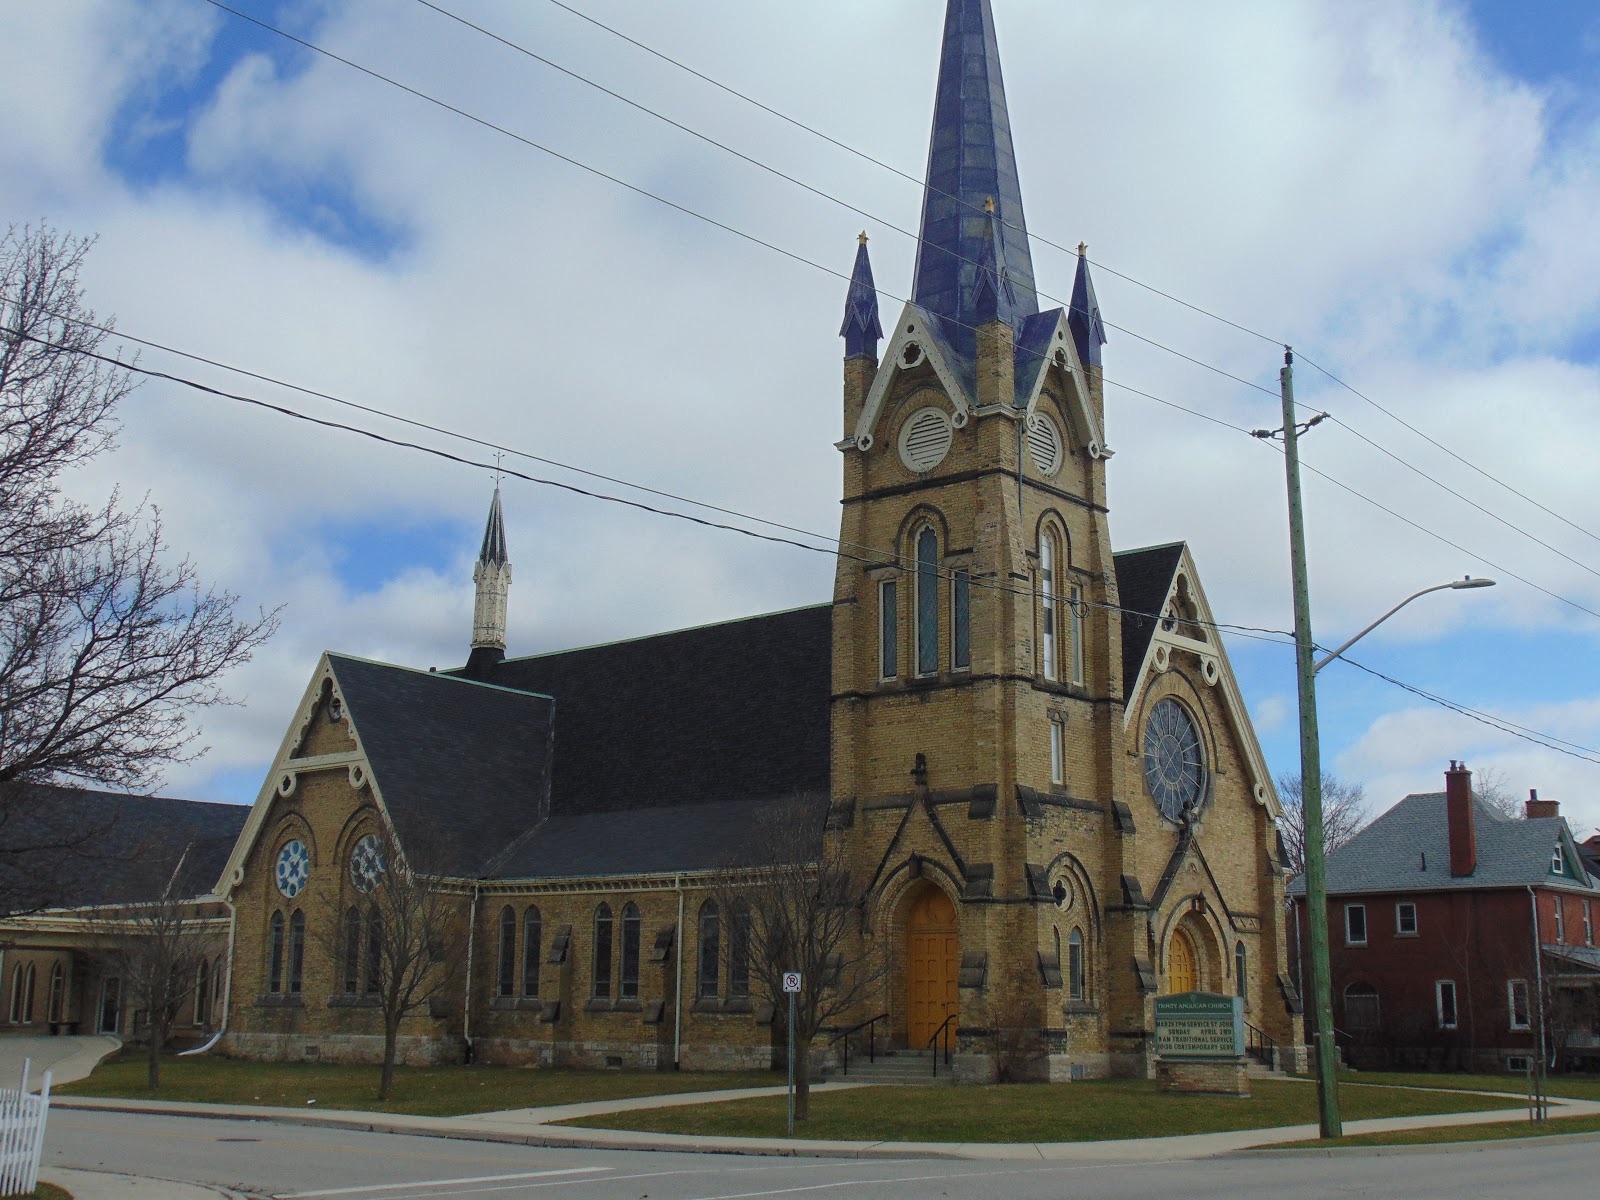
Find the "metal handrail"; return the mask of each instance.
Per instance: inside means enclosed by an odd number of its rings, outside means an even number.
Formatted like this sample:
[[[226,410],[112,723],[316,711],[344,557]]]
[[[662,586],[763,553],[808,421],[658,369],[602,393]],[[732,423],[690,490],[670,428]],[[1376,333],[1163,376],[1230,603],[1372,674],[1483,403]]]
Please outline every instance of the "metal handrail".
[[[1246,1036],[1246,1053],[1259,1052],[1254,1055],[1267,1066],[1276,1069],[1278,1062],[1278,1043],[1261,1029],[1247,1022],[1245,1026]],[[1260,1058],[1263,1053],[1265,1058]]]
[[[949,1028],[956,1019],[957,1014],[951,1012],[926,1043],[928,1049],[932,1050],[933,1076],[937,1078],[939,1055],[935,1044],[943,1034],[944,1038],[944,1053],[946,1066],[950,1066],[950,1040],[948,1032]]]
[[[849,1037],[864,1028],[869,1030],[869,1062],[875,1063],[875,1024],[880,1021],[887,1021],[890,1013],[884,1012],[858,1023],[840,1032],[828,1041],[830,1046],[844,1038],[843,1061],[840,1074],[848,1074],[850,1046]]]

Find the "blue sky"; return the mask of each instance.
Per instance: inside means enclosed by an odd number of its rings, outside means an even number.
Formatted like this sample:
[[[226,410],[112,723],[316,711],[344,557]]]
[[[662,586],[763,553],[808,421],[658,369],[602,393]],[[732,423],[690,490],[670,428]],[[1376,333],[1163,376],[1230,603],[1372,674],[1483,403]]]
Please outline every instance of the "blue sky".
[[[1111,338],[1106,351],[1113,540],[1122,548],[1188,538],[1218,620],[1275,630],[1290,628],[1281,460],[1259,445],[1138,396],[1146,391],[1249,428],[1274,426],[1281,341],[1445,446],[1583,528],[1556,521],[1301,363],[1297,398],[1337,416],[1307,438],[1305,457],[1352,489],[1307,481],[1317,637],[1335,643],[1412,590],[1465,573],[1500,577],[1495,590],[1425,597],[1351,654],[1396,678],[1586,746],[1600,746],[1600,693],[1592,669],[1600,623],[1600,519],[1589,467],[1600,444],[1600,8],[1589,2],[1223,2],[1195,15],[1166,3],[994,0],[1031,232],[1067,247],[1088,241]],[[837,529],[838,321],[844,282],[671,211],[288,43],[197,0],[70,0],[0,12],[0,104],[27,117],[0,129],[0,211],[101,237],[86,279],[93,303],[128,332],[450,429],[825,534]],[[470,623],[470,570],[492,481],[485,474],[149,384],[128,406],[120,450],[73,483],[87,495],[117,483],[162,505],[175,541],[249,604],[286,605],[284,633],[234,680],[243,704],[206,715],[210,755],[168,779],[173,794],[250,800],[321,649],[427,665],[461,659]],[[285,0],[248,11],[530,138],[843,273],[866,226],[887,311],[908,288],[918,188],[736,103],[541,0],[456,0],[459,13],[844,199],[871,218],[798,191],[415,5]],[[830,594],[828,560],[511,481],[506,494],[514,565],[512,651],[525,653],[811,603]],[[586,0],[583,11],[881,159],[921,175],[942,5],[935,0],[665,6]],[[1376,808],[1439,782],[1449,757],[1496,768],[1511,789],[1561,798],[1580,833],[1600,823],[1596,763],[1533,747],[1337,664],[1320,676],[1325,762],[1366,786]],[[1292,657],[1282,646],[1234,638],[1227,647],[1275,772],[1296,770]],[[145,350],[145,362],[331,416],[330,404]],[[1047,293],[1066,295],[1072,258],[1037,242],[1034,266]],[[1377,452],[1351,429],[1506,519],[1499,525]],[[1118,271],[1266,335],[1258,338],[1162,300]],[[1163,343],[1255,384],[1248,388],[1141,341]],[[1360,495],[1406,514],[1425,534],[1363,504]]]

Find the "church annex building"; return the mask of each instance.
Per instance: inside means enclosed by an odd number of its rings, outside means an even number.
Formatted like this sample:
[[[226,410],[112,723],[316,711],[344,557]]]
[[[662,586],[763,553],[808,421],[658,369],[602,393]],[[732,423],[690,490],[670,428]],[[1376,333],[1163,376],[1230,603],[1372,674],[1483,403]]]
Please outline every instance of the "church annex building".
[[[1154,996],[1197,989],[1243,997],[1246,1022],[1292,1066],[1303,1066],[1298,999],[1288,981],[1277,797],[1190,554],[1183,543],[1114,552],[1108,523],[1101,317],[1082,250],[1069,308],[1040,312],[989,0],[948,0],[912,300],[883,324],[863,234],[845,307],[842,415],[836,453],[842,460],[842,547],[832,597],[810,607],[607,645],[521,658],[506,656],[506,595],[512,579],[499,491],[494,494],[479,562],[471,658],[461,670],[436,673],[328,652],[318,663],[214,891],[233,917],[219,1050],[244,1057],[377,1059],[383,1036],[355,948],[347,958],[324,952],[327,922],[359,919],[385,844],[453,899],[470,964],[458,986],[403,1021],[404,1060],[703,1069],[770,1065],[773,1013],[728,953],[711,879],[742,857],[777,810],[810,804],[818,847],[846,859],[859,894],[859,931],[890,963],[855,1020],[886,1012],[890,1042],[915,1049],[951,1025],[959,1078],[994,1078],[997,1029],[1022,1010],[1039,1023],[1040,1075],[1057,1080],[1150,1072]]]

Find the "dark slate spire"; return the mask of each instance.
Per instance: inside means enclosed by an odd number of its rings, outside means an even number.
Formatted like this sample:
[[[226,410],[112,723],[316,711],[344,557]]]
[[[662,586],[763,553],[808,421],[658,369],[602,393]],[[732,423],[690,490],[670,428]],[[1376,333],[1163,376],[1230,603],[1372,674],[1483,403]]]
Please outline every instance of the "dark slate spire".
[[[839,335],[845,339],[845,354],[846,358],[864,355],[877,356],[877,347],[883,336],[879,320],[877,299],[867,246],[867,235],[864,231],[859,235],[857,255],[847,297],[844,319]]]
[[[505,565],[508,561],[500,491],[498,483],[493,494],[479,559],[481,565]]]
[[[945,322],[945,332],[955,346],[970,356],[976,343],[972,327],[997,317],[1013,325],[1039,311],[993,22],[989,0],[948,0],[929,156],[913,301]],[[995,273],[985,293],[983,264]],[[980,294],[991,311],[980,313],[976,307]]]
[[[1086,244],[1080,243],[1078,249],[1079,258],[1073,292],[1070,303],[1069,327],[1073,335],[1080,361],[1087,366],[1099,366],[1102,362],[1101,347],[1107,340],[1101,315],[1090,275]]]

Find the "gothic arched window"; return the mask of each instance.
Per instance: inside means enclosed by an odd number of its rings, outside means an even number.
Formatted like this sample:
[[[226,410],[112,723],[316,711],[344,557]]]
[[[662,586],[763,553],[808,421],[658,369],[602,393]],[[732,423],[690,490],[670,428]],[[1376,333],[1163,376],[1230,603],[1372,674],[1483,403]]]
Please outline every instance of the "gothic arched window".
[[[728,994],[730,998],[745,998],[749,996],[749,947],[751,918],[748,904],[740,902],[729,914],[729,955]]]
[[[923,526],[915,538],[916,564],[916,606],[915,637],[916,669],[917,675],[934,675],[938,670],[939,635],[938,566],[938,539],[933,527]]]
[[[1247,962],[1246,949],[1243,941],[1236,942],[1235,953],[1236,995],[1241,998],[1247,997]]]
[[[612,912],[608,904],[603,903],[596,909],[594,921],[594,956],[592,970],[592,995],[597,998],[609,998],[611,994],[613,941],[613,921]]]
[[[358,908],[353,906],[345,913],[344,946],[342,976],[342,990],[346,995],[355,995],[360,989],[360,971],[362,951],[362,939],[361,916]]]
[[[1040,579],[1039,577],[1041,646],[1041,673],[1046,680],[1057,680],[1059,673],[1057,574],[1059,561],[1057,542],[1054,532],[1047,530],[1041,535],[1039,547]]]
[[[283,966],[285,942],[285,919],[281,910],[273,912],[269,929],[268,966],[268,992],[275,994],[283,991]]]
[[[621,959],[621,969],[618,999],[637,1000],[639,993],[639,966],[641,921],[639,909],[630,901],[623,908],[621,918],[622,932]]]
[[[303,990],[303,979],[306,933],[306,920],[303,910],[297,910],[292,914],[289,925],[288,968],[288,992],[292,995],[300,995]]]
[[[523,920],[523,959],[522,996],[530,998],[537,997],[539,993],[539,976],[541,964],[542,921],[539,909],[530,905],[525,912]]]
[[[370,996],[378,994],[382,988],[383,957],[384,947],[384,926],[383,919],[376,904],[369,908],[366,918],[366,960],[365,964],[366,984],[366,993]]]
[[[64,1020],[65,1008],[65,976],[62,964],[58,960],[53,966],[49,986],[49,994],[47,1008],[47,1020],[53,1023],[58,1023]]]
[[[1080,1001],[1086,999],[1087,989],[1084,950],[1084,941],[1080,931],[1075,928],[1069,933],[1068,946],[1068,973],[1069,999]]]
[[[706,900],[700,911],[699,924],[697,985],[696,996],[703,998],[717,997],[718,992],[721,943],[720,932],[720,913],[715,900]]]
[[[506,905],[499,916],[497,974],[497,996],[509,997],[514,996],[516,936],[516,917],[512,908]]]

